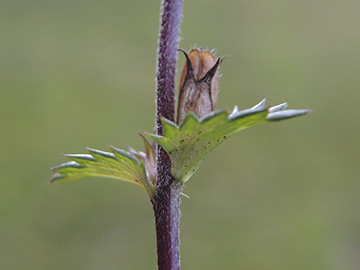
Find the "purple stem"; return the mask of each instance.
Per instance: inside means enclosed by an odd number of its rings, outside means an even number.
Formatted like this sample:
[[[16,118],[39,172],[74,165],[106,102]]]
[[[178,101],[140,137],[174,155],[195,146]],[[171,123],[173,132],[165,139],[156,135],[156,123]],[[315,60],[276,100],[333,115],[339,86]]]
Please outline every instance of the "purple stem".
[[[157,189],[156,194],[152,201],[154,211],[157,240],[158,270],[180,270],[180,264],[179,249],[180,195],[182,188],[182,184],[174,180],[171,174],[171,162],[169,157],[165,151],[157,144]],[[175,80],[177,53],[182,9],[182,0],[163,0],[162,7],[160,33],[158,51],[157,74],[157,103],[156,126],[158,135],[162,135],[161,116],[173,121],[175,120]]]

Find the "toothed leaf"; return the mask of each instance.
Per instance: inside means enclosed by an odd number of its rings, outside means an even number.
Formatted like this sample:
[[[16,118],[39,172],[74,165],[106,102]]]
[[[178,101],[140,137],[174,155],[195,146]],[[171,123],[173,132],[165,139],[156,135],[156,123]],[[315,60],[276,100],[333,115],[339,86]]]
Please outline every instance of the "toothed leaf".
[[[224,110],[214,111],[200,119],[192,113],[188,114],[182,123],[178,126],[174,123],[166,119],[162,119],[163,131],[164,135],[160,136],[152,134],[148,135],[162,147],[163,147],[170,157],[172,162],[172,175],[180,181],[186,182],[198,168],[202,160],[204,160],[211,151],[228,138],[237,132],[252,126],[268,121],[272,121],[285,119],[307,113],[309,110],[286,110],[287,103],[281,104],[277,106],[267,109],[264,98],[260,103],[249,109],[239,111],[236,106],[230,115]]]
[[[151,197],[153,197],[155,193],[155,188],[148,180],[146,175],[144,162],[140,162],[135,156],[123,150],[118,149],[112,146],[110,146],[112,153],[88,148],[89,154],[68,154],[64,156],[71,160],[71,161],[52,168],[54,174],[50,181],[52,183],[56,182],[69,181],[90,176],[99,176],[113,178],[126,181],[140,185],[145,187]]]

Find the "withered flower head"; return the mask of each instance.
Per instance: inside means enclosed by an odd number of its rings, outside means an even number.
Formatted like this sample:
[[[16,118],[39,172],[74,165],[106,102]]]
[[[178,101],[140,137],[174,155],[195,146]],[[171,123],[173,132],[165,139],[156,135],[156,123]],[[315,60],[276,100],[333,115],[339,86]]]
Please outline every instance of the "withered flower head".
[[[188,55],[185,51],[181,50],[184,54],[186,58],[186,62],[183,69],[180,80],[178,104],[177,111],[177,124],[179,125],[185,117],[190,111],[195,113],[198,117],[202,117],[215,109],[217,101],[218,91],[219,66],[223,58],[218,58],[217,60],[211,52],[199,49],[192,49]]]

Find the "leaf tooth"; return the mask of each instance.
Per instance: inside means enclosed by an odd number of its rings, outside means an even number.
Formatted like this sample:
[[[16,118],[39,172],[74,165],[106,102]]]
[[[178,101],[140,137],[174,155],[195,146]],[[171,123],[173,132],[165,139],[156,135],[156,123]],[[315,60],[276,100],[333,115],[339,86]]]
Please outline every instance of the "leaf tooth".
[[[179,129],[179,127],[173,122],[163,117],[161,119],[163,131],[164,136],[167,137],[172,136],[172,135],[177,133]]]
[[[94,158],[89,154],[64,154],[65,157],[72,158],[77,158],[81,159],[94,160]]]
[[[190,125],[195,123],[195,124],[200,122],[199,118],[192,112],[191,111],[181,123],[179,127],[179,130],[186,129],[186,127]]]
[[[65,178],[66,176],[62,174],[56,173],[54,174],[53,174],[49,181],[46,183],[52,183],[58,180]]]
[[[167,138],[163,136],[150,133],[146,132],[144,132],[146,135],[150,137],[157,142],[162,141],[166,141],[167,139]]]
[[[268,122],[269,121],[278,121],[291,118],[298,116],[304,115],[311,112],[311,110],[307,109],[301,109],[297,110],[286,110],[273,112],[268,114],[266,118]]]
[[[57,171],[64,168],[82,168],[86,166],[81,165],[74,161],[69,161],[71,162],[67,162],[51,168],[51,170],[56,172]]]
[[[94,157],[89,154],[64,154],[64,156],[71,160],[76,162],[82,165],[85,165],[90,162],[97,162],[97,161]]]
[[[213,111],[207,114],[200,119],[199,122],[202,124],[217,117],[225,117],[224,120],[227,118],[228,113],[224,110],[215,110],[217,111]]]
[[[164,117],[161,117],[162,124],[164,125],[168,125],[177,129],[179,128],[174,122]]]
[[[275,106],[273,106],[268,109],[269,113],[273,113],[274,112],[286,110],[288,106],[288,103],[286,102],[283,103]]]
[[[258,113],[266,110],[266,108],[264,107],[259,107],[261,106],[253,108],[252,108],[239,111],[237,113],[229,115],[228,120],[230,121],[245,117],[250,115]]]
[[[132,154],[126,151],[115,147],[111,145],[109,145],[109,147],[112,151],[114,156],[120,158],[124,158],[124,157],[131,160],[135,162],[139,165],[140,163],[140,161]]]
[[[165,149],[168,153],[173,149],[174,149],[174,142],[173,140],[166,137],[165,137],[158,135],[145,132],[144,133],[150,137],[158,144]]]
[[[103,151],[90,148],[86,148],[87,152],[88,150],[92,156],[96,159],[100,157],[110,158],[115,159],[117,159],[115,155],[112,153]]]
[[[235,105],[233,110],[229,116],[230,117],[238,112],[239,110],[237,105]]]
[[[260,109],[258,108],[265,109],[266,107],[266,98],[265,98],[259,102],[259,103],[255,105],[250,109]]]

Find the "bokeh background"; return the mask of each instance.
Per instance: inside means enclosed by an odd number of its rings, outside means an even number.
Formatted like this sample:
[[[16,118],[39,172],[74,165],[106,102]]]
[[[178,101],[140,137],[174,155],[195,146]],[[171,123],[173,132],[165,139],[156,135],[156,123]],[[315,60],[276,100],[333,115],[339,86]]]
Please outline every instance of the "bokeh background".
[[[360,108],[360,4],[359,0],[273,1],[198,0],[184,2],[181,48],[188,50],[194,46],[216,48],[218,56],[231,54],[223,63],[218,108],[250,107],[265,97],[274,105],[288,100],[291,108],[313,108],[313,114],[284,122],[263,124],[240,133],[216,149],[187,184],[184,192],[192,198],[182,200],[181,253],[183,269],[342,269],[360,269]],[[0,269],[156,269],[156,252],[153,213],[146,192],[138,186],[114,180],[95,178],[49,186],[44,183],[51,177],[50,167],[67,161],[60,153],[85,153],[85,147],[107,150],[107,142],[124,149],[130,146],[142,150],[142,142],[137,133],[154,129],[154,113],[156,52],[160,1],[78,0],[47,1],[41,0],[1,0],[0,6]],[[179,55],[179,69],[185,60]]]

